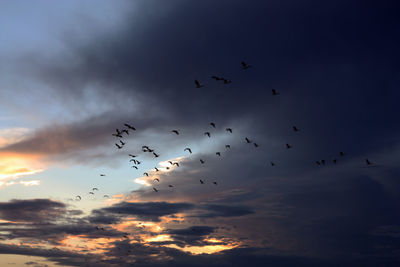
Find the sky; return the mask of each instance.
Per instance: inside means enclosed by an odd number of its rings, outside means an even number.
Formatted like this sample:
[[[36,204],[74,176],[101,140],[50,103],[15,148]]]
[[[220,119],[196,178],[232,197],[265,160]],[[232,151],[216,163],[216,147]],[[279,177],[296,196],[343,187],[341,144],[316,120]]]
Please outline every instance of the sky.
[[[51,1],[5,0],[0,2],[0,262],[6,266],[160,266],[399,266],[400,232],[400,122],[399,117],[399,5],[396,1],[228,0],[211,1],[162,0],[87,0]]]

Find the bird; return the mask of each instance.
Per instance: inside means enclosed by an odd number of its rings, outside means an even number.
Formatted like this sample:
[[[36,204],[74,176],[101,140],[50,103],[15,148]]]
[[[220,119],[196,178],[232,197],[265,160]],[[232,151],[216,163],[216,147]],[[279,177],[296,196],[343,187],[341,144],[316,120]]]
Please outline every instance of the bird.
[[[320,166],[322,164],[318,161],[316,161],[316,164]]]
[[[256,143],[254,143],[254,145],[256,148],[260,146]]]
[[[279,95],[279,93],[275,90],[277,89],[272,89],[272,95]]]
[[[155,169],[156,171],[160,171],[159,170],[156,166]]]
[[[211,76],[211,78],[217,81],[222,80],[224,79],[221,77],[215,76]]]
[[[145,172],[142,174],[148,177],[150,175],[146,172]]]
[[[156,178],[153,180],[159,182],[161,181],[157,178]]]
[[[325,160],[321,160],[322,165],[325,165],[326,161]]]
[[[81,196],[77,195],[76,198],[80,200],[82,199]]]
[[[156,158],[159,157],[159,154],[158,154],[154,152],[153,153],[153,154]]]
[[[247,143],[251,143],[251,142],[246,136],[245,140]]]
[[[104,195],[103,198],[109,198],[109,196],[108,195]]]
[[[116,129],[116,133],[119,135],[123,134],[122,133],[119,129]]]
[[[176,135],[180,135],[179,134],[178,130],[172,130],[171,132],[175,133]]]
[[[157,189],[153,187],[153,189],[156,193],[157,192],[159,191]]]
[[[171,168],[167,166],[166,169],[169,170]]]
[[[205,132],[204,135],[207,135],[210,139],[210,132]]]
[[[286,143],[286,148],[289,149],[292,147],[292,146]]]
[[[200,183],[203,184],[204,184],[204,181],[200,179]]]
[[[230,84],[232,81],[231,80],[223,79],[225,85],[226,84]]]
[[[296,126],[293,126],[293,130],[296,132],[300,131],[299,130]]]
[[[121,140],[120,141],[120,142],[123,147],[126,143]]]
[[[173,162],[172,161],[168,161],[168,164],[169,162],[172,166],[173,164]]]
[[[216,128],[216,124],[213,122],[211,122],[210,125],[214,128]]]
[[[168,185],[168,187],[173,187],[173,185]]]
[[[341,155],[339,156],[344,156],[346,154],[343,152],[338,153]]]
[[[333,159],[333,163],[336,164],[337,163],[337,159]]]
[[[275,166],[275,163],[271,161],[271,163],[270,161],[271,166]]]
[[[89,192],[89,194],[93,194],[94,196],[94,192]]]
[[[123,125],[125,126],[132,130],[136,130],[136,128],[126,123]]]
[[[178,162],[174,162],[173,165],[177,165],[175,166],[179,167],[179,163]]]
[[[120,144],[115,143],[115,145],[116,145],[118,149],[122,149],[122,146],[118,145]]]
[[[205,85],[201,85],[199,81],[197,80],[193,81],[195,82],[197,88],[205,87],[203,86]]]
[[[225,145],[226,150],[227,149],[230,149],[232,147],[229,145]]]
[[[232,129],[230,128],[226,128],[226,131],[232,133]]]
[[[251,65],[248,65],[246,62],[242,61],[241,64],[243,69],[245,70],[251,67]]]
[[[217,183],[218,182],[214,181],[213,184],[217,185]]]
[[[133,157],[138,157],[136,156],[137,155],[129,154],[129,156],[135,158]]]
[[[138,167],[136,166],[132,166],[132,168],[136,168],[134,169],[138,170]]]
[[[122,132],[124,132],[128,135],[129,135],[129,131],[126,129],[122,130]]]
[[[97,190],[98,192],[98,188],[92,188],[92,191],[96,191]]]
[[[104,174],[100,174],[100,176],[107,176]]]
[[[191,155],[192,154],[192,150],[189,148],[185,148],[184,151],[188,151]]]
[[[218,156],[221,156],[221,153],[220,152],[216,152],[217,157]]]
[[[200,163],[203,164],[205,163],[205,161],[201,159],[200,158]]]
[[[368,160],[370,159],[365,159],[367,165],[372,165],[372,163]]]

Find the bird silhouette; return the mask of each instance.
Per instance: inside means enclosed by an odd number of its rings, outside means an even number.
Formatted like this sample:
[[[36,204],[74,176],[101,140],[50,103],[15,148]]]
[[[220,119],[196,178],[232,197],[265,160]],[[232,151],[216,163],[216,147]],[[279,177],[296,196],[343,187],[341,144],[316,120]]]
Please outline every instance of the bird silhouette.
[[[229,145],[225,145],[226,150],[227,149],[230,149],[232,147]]]
[[[168,187],[173,187],[173,185],[168,185]]]
[[[89,192],[89,194],[93,194],[94,196],[94,192]]]
[[[146,172],[145,172],[142,174],[148,177],[150,175]]]
[[[98,192],[98,188],[92,188],[92,191],[96,191],[97,190]]]
[[[200,158],[200,163],[203,164],[205,163],[205,161],[201,159]]]
[[[215,76],[211,76],[211,78],[217,81],[223,80],[223,78],[221,77]]]
[[[133,157],[138,157],[136,156],[137,155],[129,154],[129,156],[135,158]]]
[[[332,160],[335,165],[337,163],[337,159],[334,159]]]
[[[279,95],[279,93],[274,89],[272,89],[272,95]]]
[[[168,161],[168,164],[169,162],[172,166],[173,164],[173,162],[172,161]]]
[[[205,132],[204,135],[207,135],[210,139],[210,132]]]
[[[192,150],[189,148],[185,148],[184,151],[188,151],[191,155],[192,154]]]
[[[155,169],[158,173],[159,169],[156,167],[155,168]]]
[[[300,131],[299,130],[296,126],[293,126],[293,130],[296,132]]]
[[[245,70],[251,67],[251,65],[248,65],[246,62],[242,61],[241,64],[243,69]]]
[[[226,131],[232,133],[232,129],[230,128],[226,128]]]
[[[126,123],[123,125],[127,127],[130,129],[135,131],[136,129],[136,128]]]
[[[201,85],[199,81],[197,80],[194,81],[197,88],[205,87],[203,86],[205,85]]]
[[[76,198],[80,200],[82,199],[81,196],[77,195]]]
[[[180,135],[179,134],[178,130],[172,130],[171,132],[175,133],[176,135]]]
[[[120,142],[123,147],[126,143],[121,140],[120,141]]]
[[[120,134],[113,134],[111,135],[117,137],[121,138],[124,137]]]
[[[325,160],[321,160],[322,165],[325,165],[326,161]]]
[[[177,165],[175,166],[179,167],[179,163],[178,162],[174,162],[173,165]]]
[[[103,198],[109,198],[109,196],[108,195],[104,195]]]
[[[224,84],[230,84],[232,81],[231,80],[223,79]]]
[[[210,125],[214,128],[216,128],[216,124],[213,122],[211,122]]]
[[[156,193],[157,192],[159,191],[157,189],[153,187],[153,189]]]
[[[319,161],[316,161],[317,166],[318,165],[322,165],[321,164]]]
[[[372,165],[372,163],[368,160],[370,159],[367,159],[365,160],[367,165]]]
[[[118,145],[120,144],[115,143],[115,145],[116,145],[118,149],[122,149],[122,146]]]
[[[153,154],[156,158],[159,157],[159,154],[158,154],[154,152],[153,153]]]
[[[199,180],[201,184],[204,184],[204,181],[200,179],[201,180]]]
[[[129,131],[125,129],[121,131],[124,132],[128,135],[129,135]]]
[[[288,149],[292,148],[292,146],[286,143],[286,148]]]
[[[159,182],[161,181],[157,178],[156,178],[153,180]]]
[[[249,140],[246,136],[245,140],[247,143],[251,143],[250,138]]]
[[[256,143],[254,143],[254,145],[256,148],[260,146]]]
[[[338,153],[341,155],[339,156],[344,156],[346,154],[343,152]]]
[[[100,176],[107,176],[104,174],[100,174]]]
[[[136,166],[132,166],[132,168],[136,168],[134,169],[138,170],[138,167]]]
[[[216,152],[217,157],[218,156],[221,156],[221,153],[220,152]]]
[[[218,182],[214,181],[213,184],[217,185],[217,183]]]

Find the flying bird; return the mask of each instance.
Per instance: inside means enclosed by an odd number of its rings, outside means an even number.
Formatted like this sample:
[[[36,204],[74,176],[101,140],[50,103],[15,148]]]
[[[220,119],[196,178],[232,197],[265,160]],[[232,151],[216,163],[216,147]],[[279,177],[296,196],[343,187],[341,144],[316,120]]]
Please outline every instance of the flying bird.
[[[128,135],[129,135],[129,131],[125,129],[121,131],[124,132]]]
[[[104,195],[103,198],[109,198],[109,196],[108,195]]]
[[[132,166],[132,168],[136,168],[134,169],[138,170],[138,167],[136,166]]]
[[[172,166],[173,164],[173,162],[172,161],[168,161],[168,164],[169,162]]]
[[[254,143],[254,145],[256,148],[260,146],[256,143]]]
[[[130,129],[135,131],[136,129],[136,128],[126,123],[123,125],[127,127]]]
[[[292,146],[286,143],[286,148],[288,149],[292,148]]]
[[[217,183],[218,182],[214,181],[213,184],[217,185]]]
[[[194,81],[197,88],[205,87],[203,86],[205,85],[201,85],[199,81],[197,80]]]
[[[279,95],[279,93],[274,89],[272,89],[272,95]]]
[[[225,145],[226,150],[227,149],[230,149],[232,147],[229,145]]]
[[[159,182],[161,181],[157,178],[156,178],[153,180]]]
[[[211,78],[217,81],[222,80],[224,79],[221,77],[215,76],[211,76]]]
[[[293,130],[296,132],[300,131],[299,130],[296,126],[293,126]]]
[[[246,136],[245,140],[247,143],[251,143],[251,142]]]
[[[226,128],[226,131],[232,133],[232,129],[230,128]]]
[[[80,200],[82,199],[81,196],[80,197],[79,195],[75,197]]]
[[[204,164],[206,162],[204,160],[200,159],[201,164]]]
[[[344,156],[346,154],[343,152],[338,153],[341,155],[339,156]]]
[[[143,174],[148,177],[150,175],[146,172],[143,173]]]
[[[118,149],[122,149],[122,146],[118,145],[120,144],[115,143],[115,145],[116,145]]]
[[[94,196],[94,192],[89,192],[89,194],[93,194]]]
[[[316,164],[320,166],[322,164],[318,161],[316,161]]]
[[[120,142],[123,147],[126,143],[121,140],[120,141]]]
[[[211,122],[210,125],[214,128],[216,128],[216,124],[213,122]]]
[[[271,163],[270,161],[271,166],[275,166],[275,163],[271,161]]]
[[[137,155],[129,154],[129,156],[135,158],[133,157],[138,157],[136,156]]]
[[[217,157],[218,156],[221,156],[221,153],[220,152],[216,152]]]
[[[185,148],[184,151],[188,151],[191,155],[192,151],[190,148],[189,148]]]
[[[153,154],[156,158],[159,157],[159,154],[158,154],[154,152],[153,153]]]
[[[159,191],[157,189],[153,187],[153,189],[156,193],[157,192]]]
[[[337,163],[337,159],[333,159],[333,163],[336,164]]]
[[[248,65],[246,62],[242,61],[241,64],[243,69],[245,70],[251,67],[251,65]]]
[[[210,139],[210,132],[205,132],[204,135],[207,135]]]
[[[365,160],[367,165],[372,165],[372,163],[367,159]]]
[[[97,190],[98,192],[98,188],[92,188],[92,191],[96,191]]]
[[[155,169],[156,171],[160,171],[159,170],[156,166]]]
[[[321,160],[322,165],[325,165],[326,161],[325,160]]]
[[[124,137],[120,134],[113,134],[111,135],[117,137],[121,138]]]
[[[232,81],[231,80],[223,79],[225,85],[226,84],[230,84]]]
[[[172,130],[171,132],[175,133],[176,135],[180,135],[179,134],[178,130]]]
[[[199,180],[201,184],[204,184],[204,181],[200,179],[201,180]]]
[[[100,176],[107,176],[104,174],[100,174]]]
[[[173,187],[173,185],[168,185],[168,187]]]
[[[179,163],[178,162],[174,162],[173,165],[177,165],[175,166],[179,167]]]

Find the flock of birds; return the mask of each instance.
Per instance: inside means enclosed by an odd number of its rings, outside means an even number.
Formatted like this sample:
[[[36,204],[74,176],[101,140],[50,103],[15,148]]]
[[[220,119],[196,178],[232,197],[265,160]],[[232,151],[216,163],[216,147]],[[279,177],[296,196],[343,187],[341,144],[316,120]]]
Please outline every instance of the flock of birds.
[[[118,141],[115,145],[118,150],[123,149],[126,144],[123,140],[124,136],[129,136],[130,131],[136,131],[136,128],[130,124],[125,123],[123,129],[118,129],[111,135],[118,139]],[[158,158],[160,155],[155,149],[143,144],[141,148],[141,152],[153,154],[154,158]],[[142,162],[137,159],[138,155],[128,154],[130,160],[133,164],[132,168],[138,170],[139,166]],[[230,84],[232,81],[223,77],[215,76],[210,77],[216,81],[221,81],[225,84]],[[246,136],[243,141],[248,144],[252,144],[257,149],[260,145]],[[322,166],[328,164],[327,160],[324,159],[320,160],[315,160],[315,165]],[[167,161],[171,165],[164,168],[168,170],[173,166],[180,167],[179,162]],[[241,64],[243,71],[253,67],[242,60]],[[196,88],[201,88],[205,86],[197,80],[194,80]],[[273,96],[277,96],[281,94],[276,89],[272,89],[271,92]],[[180,131],[178,129],[174,129],[170,132],[178,136],[180,135]],[[366,166],[370,166],[374,165],[369,159],[365,159]],[[183,152],[194,153],[190,147],[186,147]],[[211,131],[205,131],[204,135],[211,139]],[[224,130],[231,135],[234,131],[229,127]],[[299,133],[300,129],[296,126],[292,126],[292,130]],[[216,123],[210,121],[209,125],[213,128],[216,129]],[[292,149],[293,147],[290,143],[285,144],[286,149]],[[341,150],[338,154],[339,157],[344,157],[346,154]],[[94,195],[94,191],[98,191],[98,188],[94,188],[88,193]],[[331,163],[338,164],[338,158],[334,158]],[[232,147],[228,144],[224,146],[227,151]],[[152,181],[159,183],[160,179],[155,177]],[[221,157],[221,151],[215,152],[216,156]],[[270,161],[270,166],[276,166],[276,162]],[[143,175],[149,178],[149,173],[144,171]],[[152,188],[155,192],[160,192],[154,185]],[[160,168],[154,167],[155,172],[159,172]],[[204,184],[205,180],[199,179],[200,184]],[[78,195],[76,199],[81,201],[82,197]],[[201,164],[205,163],[205,159],[200,159]],[[168,183],[168,187],[172,188],[174,185]],[[213,181],[213,185],[218,185],[217,181]],[[109,195],[104,195],[103,198],[109,198]],[[107,176],[104,174],[100,174],[100,176]]]

